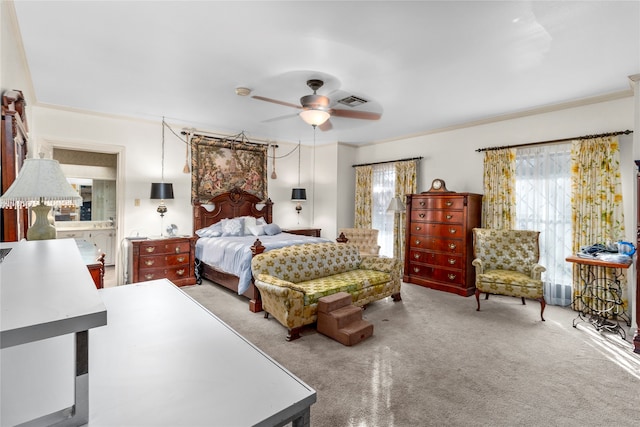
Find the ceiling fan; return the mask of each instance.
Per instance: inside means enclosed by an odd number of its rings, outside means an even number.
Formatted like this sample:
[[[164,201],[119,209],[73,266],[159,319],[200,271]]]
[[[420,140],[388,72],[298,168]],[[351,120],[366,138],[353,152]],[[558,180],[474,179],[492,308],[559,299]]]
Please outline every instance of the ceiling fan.
[[[307,86],[313,90],[313,94],[304,96],[300,98],[300,105],[296,105],[291,103],[270,98],[254,95],[252,98],[302,110],[298,115],[307,123],[324,131],[332,130],[332,125],[329,119],[331,116],[366,120],[379,120],[381,116],[379,113],[359,110],[350,110],[333,108],[330,99],[326,96],[317,94],[317,90],[321,88],[325,83],[319,79],[311,79],[307,80]],[[361,102],[356,104],[367,102],[358,97]],[[344,100],[338,100],[334,104]],[[346,102],[345,105],[350,105]]]

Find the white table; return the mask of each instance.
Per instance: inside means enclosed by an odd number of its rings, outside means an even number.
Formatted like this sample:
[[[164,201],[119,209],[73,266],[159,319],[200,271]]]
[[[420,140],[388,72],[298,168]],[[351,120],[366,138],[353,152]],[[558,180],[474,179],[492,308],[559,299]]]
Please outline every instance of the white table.
[[[0,248],[13,248],[0,264],[0,357],[2,378],[0,402],[0,425],[14,425],[19,423],[48,424],[61,421],[69,425],[80,425],[88,420],[88,330],[108,323],[106,309],[74,241],[68,240],[24,241],[16,243],[1,243]]]
[[[109,313],[109,325],[90,331],[91,384],[89,426],[120,426],[124,425],[147,426],[277,426],[292,421],[294,426],[308,425],[311,405],[317,400],[315,391],[249,342],[166,279],[99,290]]]

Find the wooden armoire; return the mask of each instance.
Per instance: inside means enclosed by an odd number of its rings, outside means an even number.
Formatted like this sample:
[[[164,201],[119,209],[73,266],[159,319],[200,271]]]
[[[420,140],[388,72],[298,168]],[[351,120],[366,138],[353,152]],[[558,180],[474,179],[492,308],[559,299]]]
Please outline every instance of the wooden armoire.
[[[473,257],[473,243],[472,228],[481,226],[481,212],[482,194],[459,193],[443,190],[439,186],[437,191],[424,192],[420,194],[410,194],[406,196],[407,215],[405,248],[404,281],[415,284],[464,296],[469,296],[475,293],[475,271],[472,265]]]
[[[21,91],[14,90],[4,92],[2,96],[2,117],[0,162],[1,172],[0,185],[2,194],[7,191],[17,176],[27,154],[28,128],[25,113],[25,100]],[[0,240],[5,242],[17,241],[26,236],[28,221],[28,214],[27,209],[0,209]]]

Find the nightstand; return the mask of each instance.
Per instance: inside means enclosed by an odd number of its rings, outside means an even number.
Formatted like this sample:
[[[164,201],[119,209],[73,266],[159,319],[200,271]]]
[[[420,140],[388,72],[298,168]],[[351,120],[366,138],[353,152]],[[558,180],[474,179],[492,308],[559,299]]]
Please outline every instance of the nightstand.
[[[321,229],[319,228],[293,228],[289,229],[284,229],[281,231],[292,234],[309,236],[314,237],[321,237]]]
[[[196,236],[186,236],[182,237],[151,238],[143,240],[132,240],[129,252],[129,271],[131,275],[130,283],[134,283],[166,278],[178,286],[192,285],[196,283],[195,272],[195,246]]]

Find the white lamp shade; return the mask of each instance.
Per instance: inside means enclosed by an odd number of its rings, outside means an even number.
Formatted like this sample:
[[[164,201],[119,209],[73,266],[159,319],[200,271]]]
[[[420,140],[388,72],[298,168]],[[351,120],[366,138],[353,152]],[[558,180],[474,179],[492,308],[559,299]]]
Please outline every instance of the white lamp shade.
[[[56,160],[39,158],[40,159],[26,159],[16,179],[9,188],[0,198],[0,208],[11,208],[30,207],[39,205],[41,201],[50,206],[70,205],[81,206],[82,198],[74,188],[69,184]]]
[[[299,113],[300,117],[308,124],[314,126],[319,126],[326,122],[330,118],[330,114],[327,111],[319,109],[306,109]]]
[[[387,212],[392,212],[397,213],[404,212],[406,208],[400,197],[396,196],[396,197],[392,198],[388,207]]]

